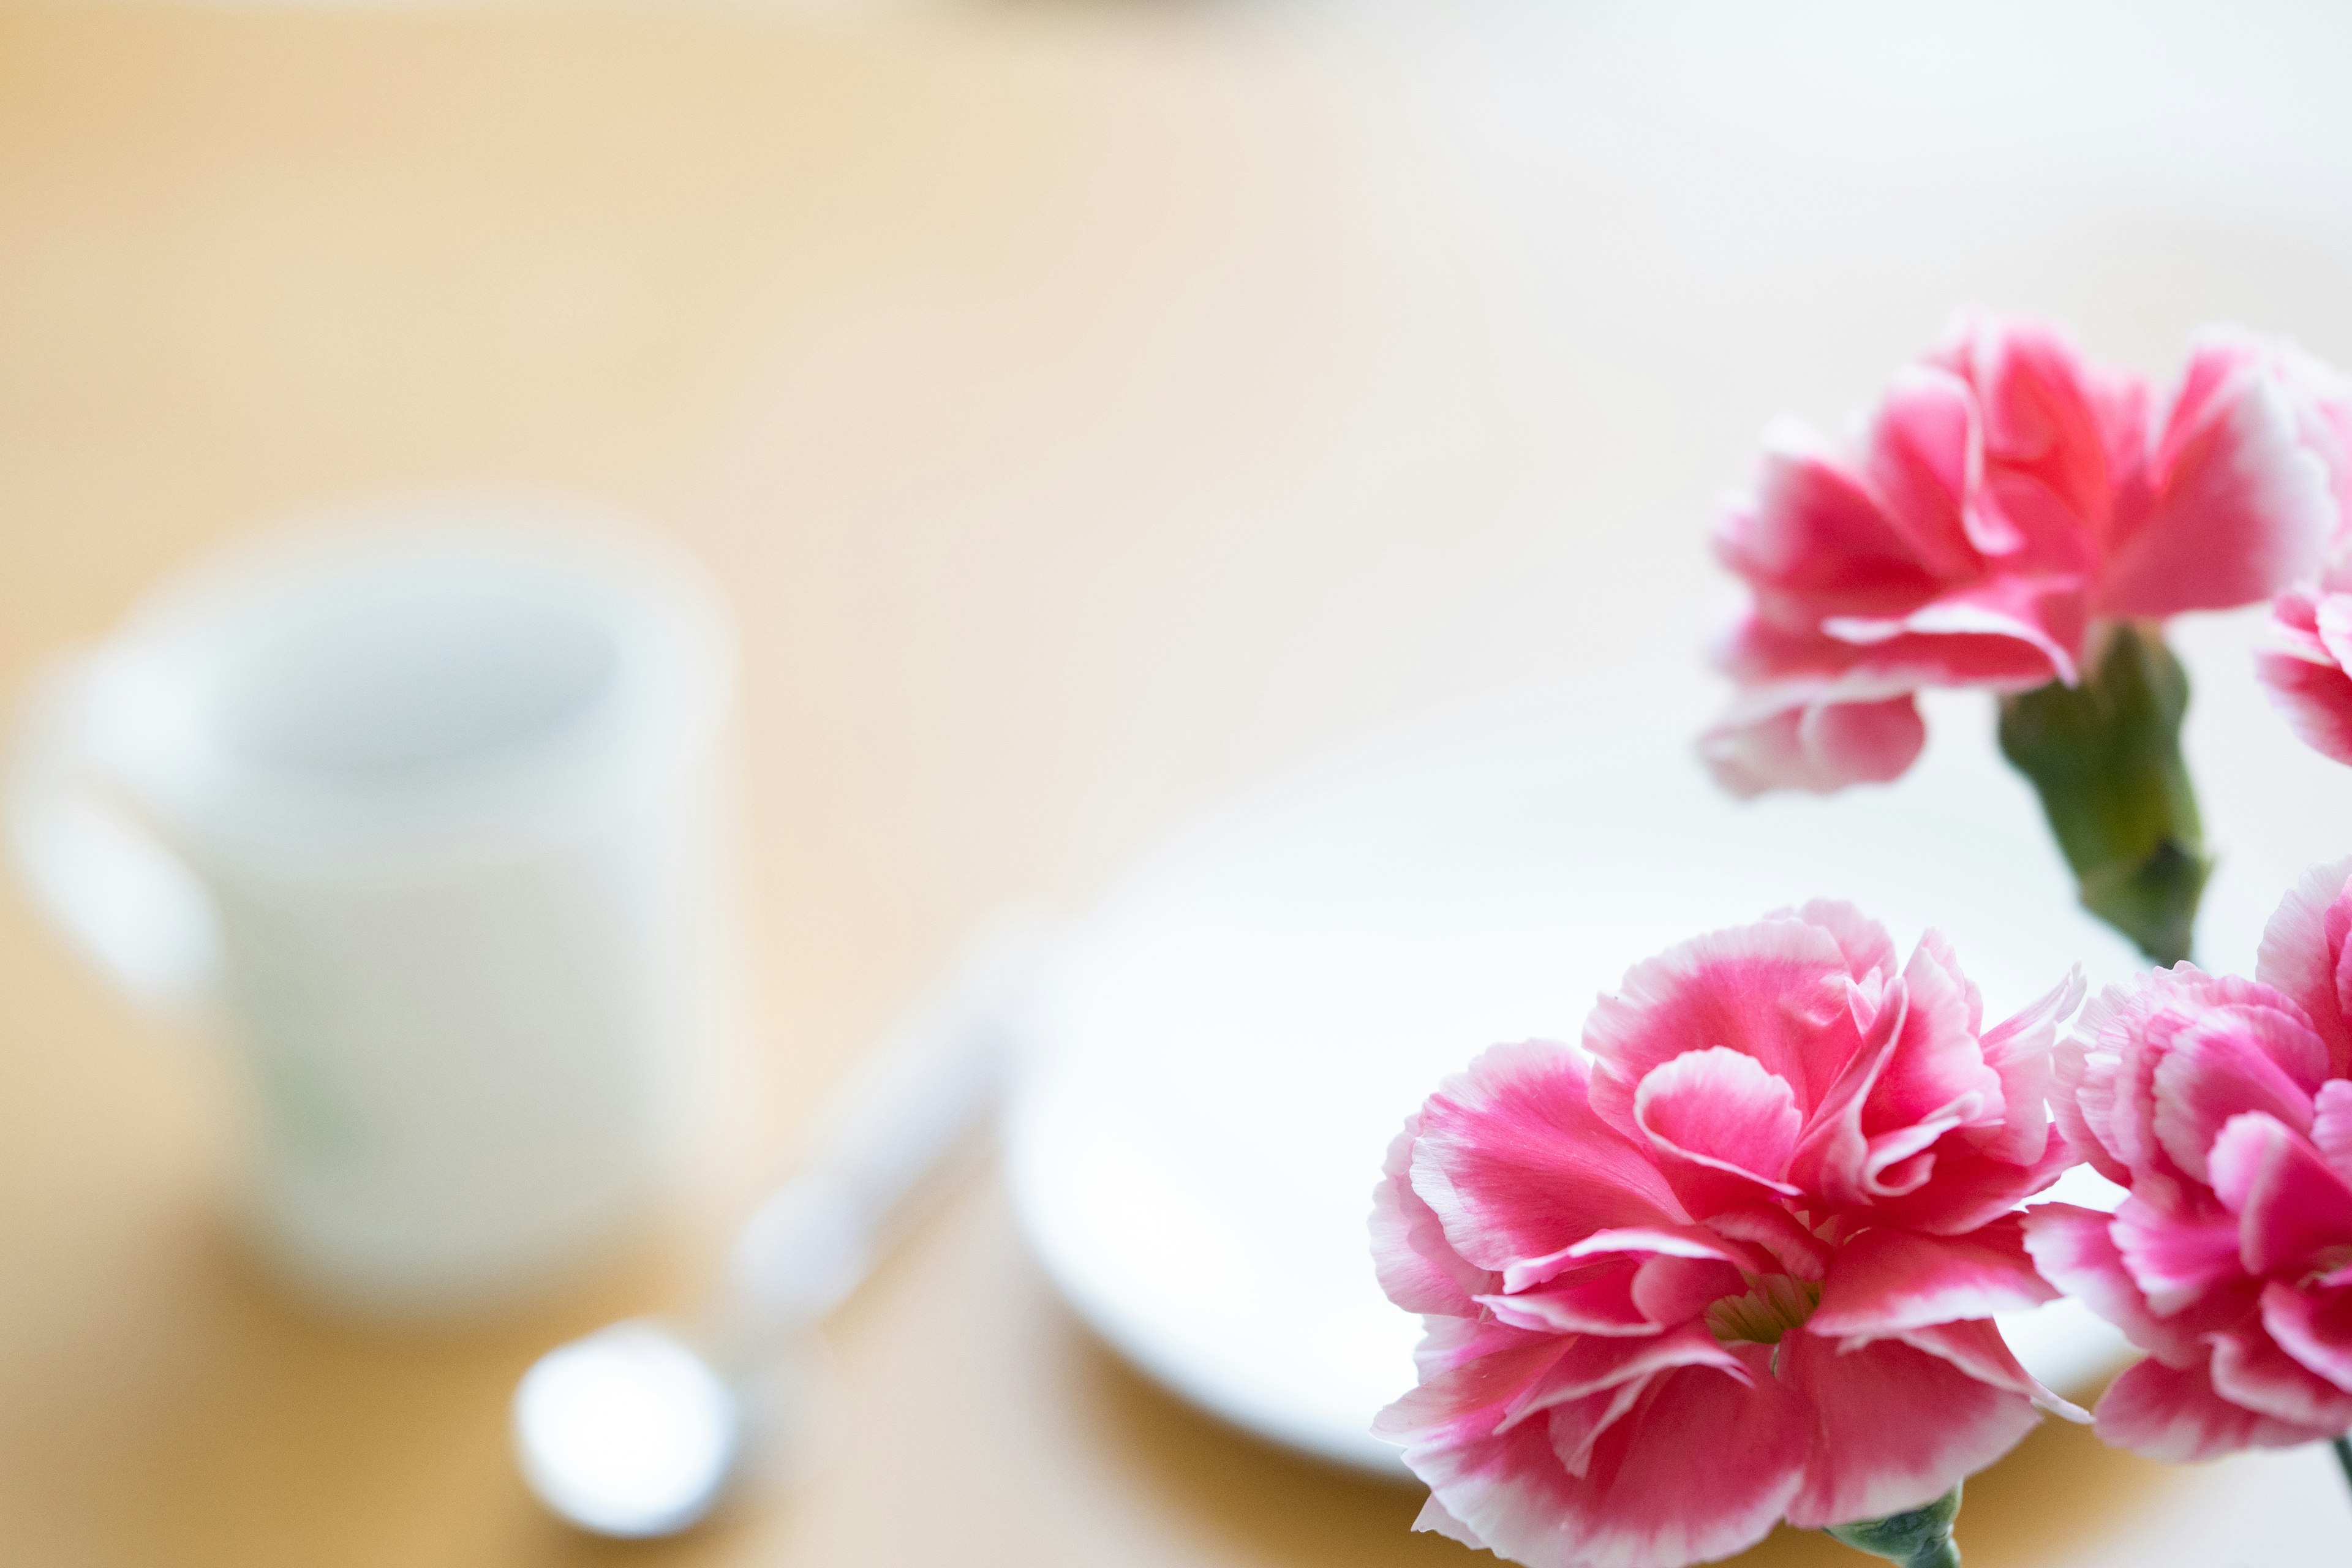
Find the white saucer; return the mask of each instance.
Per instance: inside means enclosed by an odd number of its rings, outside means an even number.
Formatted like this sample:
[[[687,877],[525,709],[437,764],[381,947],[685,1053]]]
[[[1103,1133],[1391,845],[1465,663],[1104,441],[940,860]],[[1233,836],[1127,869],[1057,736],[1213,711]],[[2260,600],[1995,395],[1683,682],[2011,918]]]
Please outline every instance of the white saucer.
[[[1384,1300],[1370,1270],[1365,1221],[1385,1146],[1408,1111],[1487,1043],[1534,1037],[1575,1040],[1592,999],[1635,961],[1695,933],[1822,894],[1853,899],[1908,944],[1927,923],[1946,931],[1994,1021],[2041,994],[2079,960],[2096,986],[2140,966],[2126,943],[2080,912],[2030,795],[1983,746],[1951,746],[1896,787],[1739,805],[1716,792],[1691,758],[1687,731],[1633,719],[1539,724],[1297,784],[1193,836],[1115,899],[1054,970],[1036,1019],[1037,1053],[1013,1111],[1010,1164],[1016,1201],[1039,1258],[1076,1310],[1115,1348],[1179,1394],[1270,1440],[1369,1470],[1396,1471],[1394,1451],[1368,1434],[1373,1413],[1411,1384],[1418,1321]],[[2023,1360],[2053,1386],[2081,1389],[2124,1352],[2120,1338],[2081,1310],[2060,1305],[2006,1324]],[[2250,933],[2207,931],[2213,952],[2251,951]],[[2095,1176],[2063,1194],[2095,1202]]]

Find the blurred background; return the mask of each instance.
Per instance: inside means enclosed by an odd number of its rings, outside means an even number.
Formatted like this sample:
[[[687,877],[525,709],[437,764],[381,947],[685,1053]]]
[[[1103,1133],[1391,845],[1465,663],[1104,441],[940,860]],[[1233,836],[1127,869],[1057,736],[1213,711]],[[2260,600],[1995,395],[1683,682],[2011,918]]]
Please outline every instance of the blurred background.
[[[782,1142],[984,915],[1013,900],[1079,911],[1152,845],[1252,781],[1396,726],[1593,703],[1704,713],[1700,647],[1734,596],[1705,560],[1705,529],[1776,413],[1837,427],[1966,303],[2063,317],[2094,355],[2165,374],[2198,325],[2232,320],[2352,363],[2352,13],[2315,5],[1880,7],[1407,0],[733,0],[728,5],[120,5],[0,2],[0,681],[15,690],[210,551],[317,507],[412,491],[502,486],[586,497],[644,519],[711,579],[734,619],[748,1021],[696,1194],[542,1291],[465,1321],[388,1328],[315,1307],[253,1259],[234,1219],[240,1093],[226,1055],[116,997],[16,892],[0,908],[0,1558],[41,1564],[1407,1564],[1474,1555],[1409,1530],[1415,1494],[1261,1444],[1164,1394],[1089,1337],[1030,1259],[992,1168],[958,1186],[832,1326],[840,1391],[824,1466],[785,1497],[659,1545],[595,1542],[538,1511],[508,1458],[508,1394],[541,1351],[611,1319],[694,1300]],[[2254,1563],[2334,1549],[2352,1525],[2321,1455],[2286,1454],[2172,1473],[2051,1428],[1969,1489],[1970,1564]],[[1756,1562],[1845,1562],[1826,1542],[1780,1538]]]

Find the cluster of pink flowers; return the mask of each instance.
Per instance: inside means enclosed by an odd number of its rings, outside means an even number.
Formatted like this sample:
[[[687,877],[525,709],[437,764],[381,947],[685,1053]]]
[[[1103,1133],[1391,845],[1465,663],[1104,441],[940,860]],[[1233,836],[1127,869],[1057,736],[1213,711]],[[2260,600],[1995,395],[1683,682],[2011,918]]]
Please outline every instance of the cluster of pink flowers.
[[[1589,1019],[1580,1050],[1540,1041],[1493,1048],[1430,1099],[1392,1145],[1371,1221],[1382,1287],[1425,1322],[1420,1384],[1380,1421],[1433,1493],[1421,1524],[1538,1568],[1675,1568],[1742,1550],[1784,1520],[1911,1563],[1949,1563],[1957,1483],[2011,1447],[2045,1410],[2095,1422],[2107,1441],[2176,1460],[2352,1435],[2352,859],[2308,876],[2273,916],[2252,980],[2210,975],[2185,962],[2106,991],[2060,1044],[2078,979],[1993,1028],[1948,945],[1931,931],[1904,963],[1883,927],[1829,901],[1694,940],[1633,969]],[[1728,514],[1717,543],[1754,599],[1721,653],[1739,692],[1701,750],[1737,793],[1895,778],[1924,744],[1916,693],[1935,685],[2037,693],[2003,703],[2002,747],[2034,783],[2092,909],[2154,952],[2182,952],[2209,862],[2177,740],[2186,685],[2151,622],[2273,599],[2260,678],[2305,742],[2352,763],[2352,390],[2292,348],[2209,332],[2169,394],[2086,364],[2060,332],[2035,324],[1979,321],[1895,381],[1850,458],[1798,434],[1774,443],[1756,498]],[[2146,1352],[2084,1416],[2024,1371],[1992,1320],[2064,1294],[2084,1300]],[[2114,1214],[2032,1199],[2082,1161],[2128,1190]]]
[[[1638,967],[1591,1018],[1584,1051],[1541,1043],[1496,1047],[1429,1100],[1394,1144],[1372,1219],[1381,1279],[1395,1302],[1426,1316],[1421,1385],[1385,1413],[1381,1426],[1433,1493],[1422,1524],[1538,1568],[1671,1568],[1751,1545],[1780,1521],[1821,1527],[1880,1517],[1928,1501],[2015,1444],[2045,1407],[2080,1415],[2024,1373],[1990,1318],[2054,1297],[2025,1253],[2018,1205],[2074,1162],[2051,1131],[2044,1099],[2054,1026],[2080,997],[2071,981],[2018,1017],[1986,1031],[1977,993],[1933,934],[1902,964],[1885,931],[1844,904],[1821,904],[1696,940]]]
[[[1822,902],[1695,940],[1636,967],[1590,1017],[1581,1050],[1539,1042],[1494,1047],[1428,1100],[1392,1145],[1372,1216],[1375,1259],[1391,1299],[1425,1318],[1420,1383],[1380,1421],[1433,1493],[1420,1524],[1538,1568],[1677,1568],[1752,1545],[1777,1523],[1833,1527],[1921,1509],[2012,1447],[2044,1410],[2084,1418],[2019,1365],[1991,1317],[2069,1294],[2085,1300],[2147,1352],[2098,1402],[2096,1428],[2107,1440],[2170,1460],[2335,1437],[2352,1430],[2352,859],[2307,877],[2271,922],[2255,981],[2210,976],[2184,963],[2104,994],[2063,1044],[2053,1039],[2083,993],[2072,978],[2015,1018],[1985,1029],[1978,994],[1934,932],[1901,964],[1886,931],[1846,905]],[[2030,1199],[2083,1159],[2130,1191],[2114,1215]]]
[[[1731,508],[1717,534],[1719,556],[1752,590],[1752,607],[1718,652],[1738,695],[1701,748],[1721,782],[1741,795],[1790,786],[1818,791],[1898,777],[1925,742],[1914,694],[1930,686],[2009,691],[2079,679],[2098,624],[2249,605],[2317,579],[2352,490],[2352,399],[2332,372],[2291,348],[2229,331],[2204,334],[2175,388],[2160,398],[2138,376],[2089,367],[2062,332],[2044,325],[1979,319],[1895,378],[1849,457],[1793,428],[1772,441],[1755,496]],[[2263,673],[2312,742],[2352,762],[2352,594],[2304,590],[2280,604],[2281,639]]]

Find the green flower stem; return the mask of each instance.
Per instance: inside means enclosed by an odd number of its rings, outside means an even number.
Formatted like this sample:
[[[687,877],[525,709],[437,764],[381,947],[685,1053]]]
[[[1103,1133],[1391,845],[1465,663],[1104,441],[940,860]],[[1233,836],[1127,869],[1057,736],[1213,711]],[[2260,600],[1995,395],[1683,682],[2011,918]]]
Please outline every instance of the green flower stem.
[[[1830,1527],[1825,1532],[1844,1544],[1907,1568],[1959,1568],[1961,1559],[1952,1536],[1964,1489],[1957,1484],[1949,1492],[1919,1509],[1877,1520]]]
[[[2121,621],[2102,626],[2081,685],[2054,683],[2001,700],[1999,733],[2003,754],[2035,787],[2054,836],[2077,880],[2083,905],[2133,941],[2151,960],[2167,967],[2189,956],[2198,904],[2213,863],[2205,849],[2198,806],[2178,740],[2189,693],[2184,671],[2153,626]]]

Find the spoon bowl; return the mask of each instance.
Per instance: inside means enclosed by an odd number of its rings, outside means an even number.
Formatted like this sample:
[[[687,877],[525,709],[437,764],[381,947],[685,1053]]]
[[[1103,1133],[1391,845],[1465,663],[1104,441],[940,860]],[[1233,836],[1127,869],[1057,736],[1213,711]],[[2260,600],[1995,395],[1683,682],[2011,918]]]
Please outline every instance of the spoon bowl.
[[[744,1448],[744,1410],[729,1381],[677,1333],[648,1321],[617,1323],[552,1351],[535,1363],[518,1386],[512,1407],[514,1445],[526,1483],[551,1512],[586,1530],[615,1537],[646,1538],[672,1534],[700,1521],[722,1494]]]

